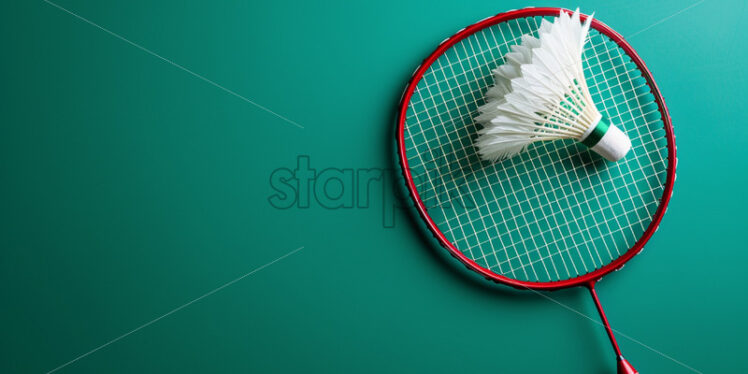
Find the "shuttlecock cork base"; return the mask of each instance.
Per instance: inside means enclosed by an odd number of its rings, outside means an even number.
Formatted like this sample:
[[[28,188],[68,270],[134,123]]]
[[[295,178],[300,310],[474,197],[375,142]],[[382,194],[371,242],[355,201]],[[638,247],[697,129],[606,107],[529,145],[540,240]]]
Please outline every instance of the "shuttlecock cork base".
[[[629,138],[619,128],[614,125],[609,123],[606,118],[601,116],[599,120],[585,132],[579,141],[606,159],[613,162],[620,160],[628,153],[631,148],[631,143]]]

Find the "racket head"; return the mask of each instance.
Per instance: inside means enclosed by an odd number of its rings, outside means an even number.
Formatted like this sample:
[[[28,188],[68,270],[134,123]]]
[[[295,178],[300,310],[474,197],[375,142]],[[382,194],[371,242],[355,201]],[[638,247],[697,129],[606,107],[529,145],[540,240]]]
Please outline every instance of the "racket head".
[[[616,164],[602,165],[588,151],[570,143],[558,142],[554,145],[531,148],[523,155],[489,166],[486,162],[461,164],[460,160],[475,158],[477,154],[472,144],[478,127],[471,119],[477,115],[477,106],[483,102],[482,98],[486,88],[491,84],[490,70],[503,63],[501,59],[511,45],[518,44],[521,34],[534,31],[530,20],[534,20],[537,29],[539,17],[556,17],[562,8],[530,8],[506,12],[490,17],[463,29],[441,43],[433,53],[427,57],[414,73],[403,94],[397,117],[397,149],[399,161],[409,195],[427,227],[442,246],[453,256],[469,268],[487,279],[522,289],[551,290],[593,283],[603,276],[621,267],[639,252],[657,229],[671,198],[677,162],[675,140],[671,120],[665,103],[649,70],[631,46],[616,32],[598,20],[593,19],[590,32],[591,36],[585,47],[585,52],[598,47],[590,46],[591,39],[598,38],[607,43],[614,43],[623,65],[634,64],[631,69],[624,69],[629,74],[640,74],[647,87],[621,91],[625,102],[633,97],[637,102],[641,121],[630,113],[632,123],[622,129],[640,136],[640,145],[633,137],[634,147],[631,152],[647,155],[652,164],[648,165],[637,156],[630,154],[626,158],[635,158],[640,167],[630,166],[628,161],[618,166],[618,173],[609,177],[622,177],[624,181],[632,180],[634,174],[650,173],[655,174],[656,180],[645,180],[643,187],[652,186],[650,191],[641,193],[638,180],[623,188],[635,187],[636,191],[625,196],[628,200],[646,203],[646,219],[639,222],[641,234],[632,228],[627,238],[618,241],[613,233],[601,233],[599,239],[607,246],[604,238],[607,234],[617,247],[625,243],[626,248],[616,248],[616,252],[604,259],[597,252],[598,262],[590,250],[588,261],[592,260],[589,268],[570,270],[564,259],[567,254],[570,264],[575,265],[571,247],[566,249],[566,255],[561,251],[553,253],[545,240],[547,254],[543,253],[540,248],[532,248],[536,237],[521,250],[517,248],[517,239],[511,239],[513,235],[531,230],[533,226],[526,221],[509,223],[504,213],[505,207],[498,207],[501,197],[517,198],[517,183],[508,183],[498,178],[512,179],[511,173],[520,174],[519,168],[533,165],[533,160],[540,162],[553,162],[554,155],[569,161],[561,166],[575,168],[579,173],[579,161],[586,168],[593,164],[592,172],[583,170],[577,177],[587,177],[590,182],[582,187],[594,188],[594,182],[604,182],[607,167],[616,168]],[[437,205],[427,204],[423,194],[434,193],[437,187],[443,187],[448,194],[451,186],[444,182],[444,174],[453,174],[462,170],[460,184],[452,180],[454,188],[462,201],[462,211],[454,203],[452,217],[447,213],[436,195]],[[481,59],[461,58],[459,51],[452,51],[461,45],[462,53],[468,55],[478,47],[491,44],[485,33],[496,28],[500,33],[502,25],[510,25],[513,21],[521,32],[512,34],[510,38],[504,38],[502,44],[489,54],[484,51]],[[533,184],[534,198],[541,199],[541,193],[546,195],[545,204],[576,211],[585,207],[573,192],[576,205],[569,203],[567,195],[555,200]],[[438,90],[448,90],[453,94],[448,104],[444,96],[430,95],[428,103],[437,108],[435,113],[428,114],[427,121],[418,118],[419,111],[428,112],[429,108],[423,108],[427,101],[418,92],[420,86]],[[459,74],[476,78],[476,85],[464,88],[450,86],[447,69],[454,73],[454,63],[449,63],[449,55],[460,64]],[[461,182],[468,186],[475,183],[483,199],[471,209],[459,191]],[[598,71],[604,81],[618,79],[617,85],[621,87],[621,76],[614,65],[610,74],[604,62],[598,60]],[[453,131],[458,132],[458,126],[473,127],[459,142],[458,147],[448,146],[457,141],[449,136],[445,123],[451,123],[454,127]],[[558,218],[574,218],[577,230],[587,230],[586,237],[592,239],[593,233],[588,227],[582,227],[588,221],[576,222],[575,214],[569,215],[550,212],[556,223],[562,222]],[[538,276],[534,267],[535,276],[528,275],[527,264],[520,263],[523,257],[531,265],[540,261],[548,274],[547,278]],[[569,171],[555,167],[551,170],[543,166],[547,179],[543,181],[547,187],[560,180],[551,178]],[[428,175],[429,162],[422,159],[430,154],[432,163],[437,158],[443,158],[443,165],[435,165],[438,175],[434,178]],[[483,209],[497,208],[501,215],[489,217],[495,226],[491,232],[491,223],[486,224],[486,216],[479,211]],[[471,226],[467,231],[474,230],[476,223],[489,240],[481,242],[477,232],[465,234],[465,221]],[[435,76],[437,70],[441,70],[445,82],[433,81],[427,82],[429,74]],[[511,261],[518,260],[526,276],[518,276]],[[470,181],[465,171],[469,164],[471,176],[483,172],[482,176]],[[567,276],[561,276],[554,261],[566,267]],[[434,136],[444,140],[431,145],[428,137],[432,130]],[[585,262],[578,243],[572,243],[579,254],[577,261]],[[486,44],[469,40],[482,33]],[[647,132],[654,140],[650,146],[643,139]],[[606,88],[611,92],[622,88],[610,83]],[[600,109],[605,113],[608,104],[596,101]],[[495,61],[491,67],[480,66],[481,61],[490,63],[492,57]],[[555,248],[568,244],[568,238],[562,238],[560,245],[556,243]],[[585,58],[585,67],[592,69],[594,63]],[[555,270],[555,277],[545,263],[549,261]],[[655,108],[657,113],[644,113],[645,108]],[[518,206],[522,212],[522,201],[518,200],[512,210]],[[622,199],[614,208],[625,208]],[[619,111],[618,116],[608,114],[612,119],[623,118]],[[643,104],[639,99],[645,97],[652,101]],[[591,239],[586,246],[601,244]],[[450,104],[460,106],[455,114]],[[613,186],[617,196],[622,186]],[[498,192],[493,189],[497,184],[503,188]],[[471,216],[471,211],[478,211],[478,217]],[[426,139],[424,151],[423,144],[416,140]],[[601,212],[608,208],[599,203]],[[637,210],[637,217],[641,217],[643,210]],[[613,104],[618,112],[618,103],[614,100]],[[522,21],[529,27],[522,30]],[[594,91],[592,96],[606,100],[604,96],[595,96]],[[507,188],[511,193],[502,197]],[[449,224],[450,220],[457,223],[455,227]],[[513,205],[511,201],[503,200],[505,204]],[[609,228],[611,223],[606,221],[604,226]],[[464,66],[464,61],[468,61],[468,70]],[[543,220],[536,215],[536,223]],[[493,250],[493,258],[486,252]],[[505,167],[504,163],[511,163],[511,167]],[[582,22],[588,17],[582,14]],[[586,68],[585,74],[589,82],[588,72]],[[545,217],[546,223],[554,223]],[[476,196],[474,187],[471,197]],[[638,237],[631,239],[633,232]],[[520,189],[527,185],[520,183]],[[633,87],[633,79],[628,79]],[[508,249],[513,246],[514,253]],[[466,215],[461,221],[460,215]],[[441,124],[441,129],[434,122]],[[442,63],[446,57],[447,64]],[[470,234],[475,236],[471,241]]]

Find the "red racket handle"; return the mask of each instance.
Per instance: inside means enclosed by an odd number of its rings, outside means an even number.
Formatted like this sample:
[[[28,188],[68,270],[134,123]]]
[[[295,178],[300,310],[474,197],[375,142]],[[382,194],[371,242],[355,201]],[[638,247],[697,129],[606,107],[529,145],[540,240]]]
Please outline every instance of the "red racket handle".
[[[638,374],[638,371],[635,370],[628,361],[621,356],[618,356],[617,369],[617,373],[620,374]]]
[[[607,318],[604,312],[594,287],[595,283],[594,281],[587,284],[588,289],[589,289],[606,331],[616,354],[617,358],[617,374],[639,374],[633,367],[622,355]]]

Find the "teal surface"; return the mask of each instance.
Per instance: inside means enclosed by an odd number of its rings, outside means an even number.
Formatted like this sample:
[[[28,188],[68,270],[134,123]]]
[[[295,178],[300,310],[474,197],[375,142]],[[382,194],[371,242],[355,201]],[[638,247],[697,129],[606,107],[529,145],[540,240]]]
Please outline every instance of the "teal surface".
[[[514,1],[382,2],[273,2],[87,1],[59,0],[56,4],[135,44],[131,44],[41,0],[5,2],[0,17],[3,38],[0,155],[0,373],[27,373],[179,372],[376,373],[388,372],[613,373],[613,356],[601,326],[546,298],[485,283],[430,245],[408,211],[390,208],[396,196],[392,183],[375,169],[392,167],[391,141],[395,105],[413,68],[441,41],[459,28],[496,13],[533,4]],[[744,356],[748,314],[745,229],[748,127],[745,122],[747,40],[741,23],[748,15],[746,2],[708,1],[550,2],[543,5],[579,6],[626,36],[654,74],[673,117],[680,159],[674,196],[661,227],[640,256],[600,283],[597,289],[614,327],[631,338],[618,338],[626,357],[643,373],[690,373],[674,359],[704,373],[745,373],[748,369]],[[592,302],[582,289],[546,294],[558,302],[597,320]],[[329,193],[317,197],[319,183],[289,191],[288,174],[309,169],[329,183]],[[252,104],[248,99],[304,126],[303,130]],[[350,182],[349,176],[380,176],[366,184]]]

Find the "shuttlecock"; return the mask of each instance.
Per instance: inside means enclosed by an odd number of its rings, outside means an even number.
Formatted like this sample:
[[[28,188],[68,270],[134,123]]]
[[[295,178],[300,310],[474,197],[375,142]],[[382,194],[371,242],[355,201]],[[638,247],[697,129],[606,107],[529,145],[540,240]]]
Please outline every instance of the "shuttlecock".
[[[618,161],[631,149],[630,139],[618,128],[604,119],[592,100],[584,75],[582,60],[582,53],[589,29],[591,16],[582,24],[578,10],[571,16],[562,10],[553,23],[543,19],[539,28],[537,38],[528,34],[521,37],[521,44],[513,46],[505,56],[505,63],[493,71],[494,83],[486,92],[486,103],[479,108],[480,114],[475,120],[484,126],[476,142],[479,153],[483,159],[494,161],[511,157],[525,150],[532,142],[562,139],[576,139],[610,161]]]

